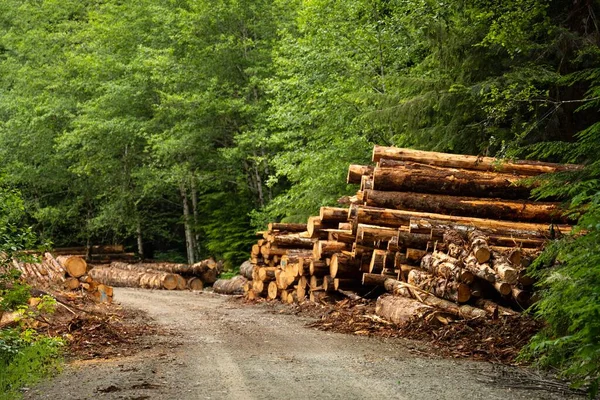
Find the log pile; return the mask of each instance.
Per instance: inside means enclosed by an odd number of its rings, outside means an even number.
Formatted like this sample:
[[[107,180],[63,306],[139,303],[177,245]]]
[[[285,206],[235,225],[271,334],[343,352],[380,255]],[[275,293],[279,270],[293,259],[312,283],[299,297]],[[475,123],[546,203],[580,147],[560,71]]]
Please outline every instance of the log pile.
[[[152,289],[181,290],[203,290],[204,286],[215,283],[222,270],[223,264],[212,259],[204,260],[192,265],[185,264],[158,262],[140,263],[131,264],[122,262],[114,262],[109,265],[97,265],[90,271],[90,275],[95,279],[103,283],[119,287],[134,287]]]
[[[88,262],[94,264],[109,264],[116,261],[129,262],[135,262],[139,261],[139,257],[134,252],[125,252],[124,246],[119,244],[115,244],[113,245],[97,245],[73,247],[55,248],[51,252],[54,256],[73,255],[77,255],[83,258]]]
[[[526,267],[537,257],[547,242],[572,230],[558,202],[538,202],[529,199],[536,182],[530,178],[540,174],[579,168],[578,166],[522,161],[504,163],[492,158],[457,155],[375,146],[373,156],[374,166],[350,165],[347,182],[360,184],[360,189],[352,199],[349,208],[322,207],[319,216],[309,217],[307,224],[271,224],[252,248],[250,261],[241,271],[249,281],[245,283],[246,297],[251,298],[262,297],[290,302],[307,299],[318,301],[331,292],[342,293],[348,290],[366,293],[379,287],[393,294],[410,298],[458,317],[495,316],[521,310],[532,303],[532,279],[525,274]],[[393,300],[379,306],[398,318],[394,304],[407,304]]]
[[[34,262],[28,262],[12,260],[13,267],[21,272],[23,278],[37,287],[48,287],[53,284],[57,284],[67,291],[79,291],[85,293],[95,301],[101,303],[112,302],[113,294],[113,288],[107,284],[102,283],[90,276],[90,271],[87,263],[82,257],[73,255],[69,256],[66,255],[55,257],[48,252],[41,256]]]

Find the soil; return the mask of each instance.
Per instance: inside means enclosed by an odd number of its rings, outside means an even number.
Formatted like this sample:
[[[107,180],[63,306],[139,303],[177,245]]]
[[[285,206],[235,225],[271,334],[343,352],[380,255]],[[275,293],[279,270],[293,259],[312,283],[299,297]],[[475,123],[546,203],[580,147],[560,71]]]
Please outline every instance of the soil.
[[[25,399],[179,399],[269,399],[276,398],[299,399],[309,398],[328,399],[556,399],[582,398],[570,393],[559,392],[561,385],[534,374],[528,369],[460,359],[450,359],[431,356],[433,350],[424,343],[395,337],[368,336],[358,332],[351,335],[310,328],[318,319],[309,313],[289,313],[290,308],[278,307],[263,303],[247,304],[239,299],[203,292],[157,291],[115,288],[115,299],[126,309],[143,313],[154,323],[134,341],[129,342],[132,347],[105,359],[80,360],[71,362],[60,376],[25,391]]]

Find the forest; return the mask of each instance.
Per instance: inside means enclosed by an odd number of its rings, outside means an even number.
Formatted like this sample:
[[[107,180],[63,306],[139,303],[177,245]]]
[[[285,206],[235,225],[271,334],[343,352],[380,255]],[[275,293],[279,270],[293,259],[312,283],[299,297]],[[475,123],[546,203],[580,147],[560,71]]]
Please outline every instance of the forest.
[[[58,246],[122,243],[143,257],[193,263],[210,255],[224,260],[231,269],[247,258],[255,233],[271,221],[296,222],[356,191],[356,186],[344,184],[348,165],[367,163],[374,144],[454,153],[584,164],[586,168],[544,176],[536,198],[561,199],[578,221],[578,234],[557,240],[531,270],[541,278],[543,298],[532,311],[547,321],[547,328],[535,337],[522,356],[545,366],[553,366],[595,393],[600,382],[600,31],[598,0],[448,0],[308,0],[304,1],[174,0],[5,0],[0,3],[0,212],[0,232],[7,242],[29,244],[32,231],[40,242]]]

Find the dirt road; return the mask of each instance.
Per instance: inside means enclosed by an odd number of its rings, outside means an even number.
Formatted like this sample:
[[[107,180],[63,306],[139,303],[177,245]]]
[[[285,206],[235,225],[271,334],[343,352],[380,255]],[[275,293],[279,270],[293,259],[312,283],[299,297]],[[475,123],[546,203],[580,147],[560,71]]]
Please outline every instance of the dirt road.
[[[153,344],[135,356],[107,361],[88,362],[71,365],[58,378],[27,391],[25,399],[176,399],[333,399],[502,399],[565,399],[563,395],[546,392],[505,388],[501,385],[484,383],[485,376],[498,372],[490,364],[465,361],[431,359],[420,357],[409,350],[416,345],[406,340],[371,338],[323,332],[304,327],[309,319],[279,314],[262,305],[243,305],[227,297],[206,293],[115,289],[115,300],[125,306],[144,310],[160,324],[169,329],[167,333],[150,339]]]

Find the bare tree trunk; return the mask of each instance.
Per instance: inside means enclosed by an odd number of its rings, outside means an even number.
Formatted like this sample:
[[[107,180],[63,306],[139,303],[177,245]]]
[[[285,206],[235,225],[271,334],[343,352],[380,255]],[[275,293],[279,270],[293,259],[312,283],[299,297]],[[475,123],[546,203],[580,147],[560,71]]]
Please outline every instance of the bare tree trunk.
[[[191,180],[191,186],[192,208],[194,225],[193,229],[194,237],[194,241],[195,259],[199,259],[200,253],[199,242],[200,244],[200,236],[198,228],[199,227],[198,206],[198,202],[196,186],[196,177],[194,173]]]
[[[266,155],[264,148],[261,148],[261,153],[263,157],[264,161],[264,170],[266,180],[270,176],[270,172],[268,163]],[[272,188],[269,186],[267,186],[267,191],[269,203],[273,199]]]
[[[262,207],[264,206],[264,198],[262,185],[262,181],[260,175],[259,169],[259,165],[257,160],[254,160],[254,170],[256,182],[257,191],[259,203],[259,206]],[[256,159],[256,155],[255,153],[255,157]]]
[[[137,241],[138,253],[141,259],[144,259],[143,242],[141,223],[139,219],[138,218],[136,230],[137,237]]]
[[[190,222],[190,212],[189,208],[187,191],[184,182],[180,182],[180,192],[181,192],[183,208],[184,224],[186,242],[187,258],[189,264],[194,264],[195,260],[194,253],[194,240],[191,229]]]

